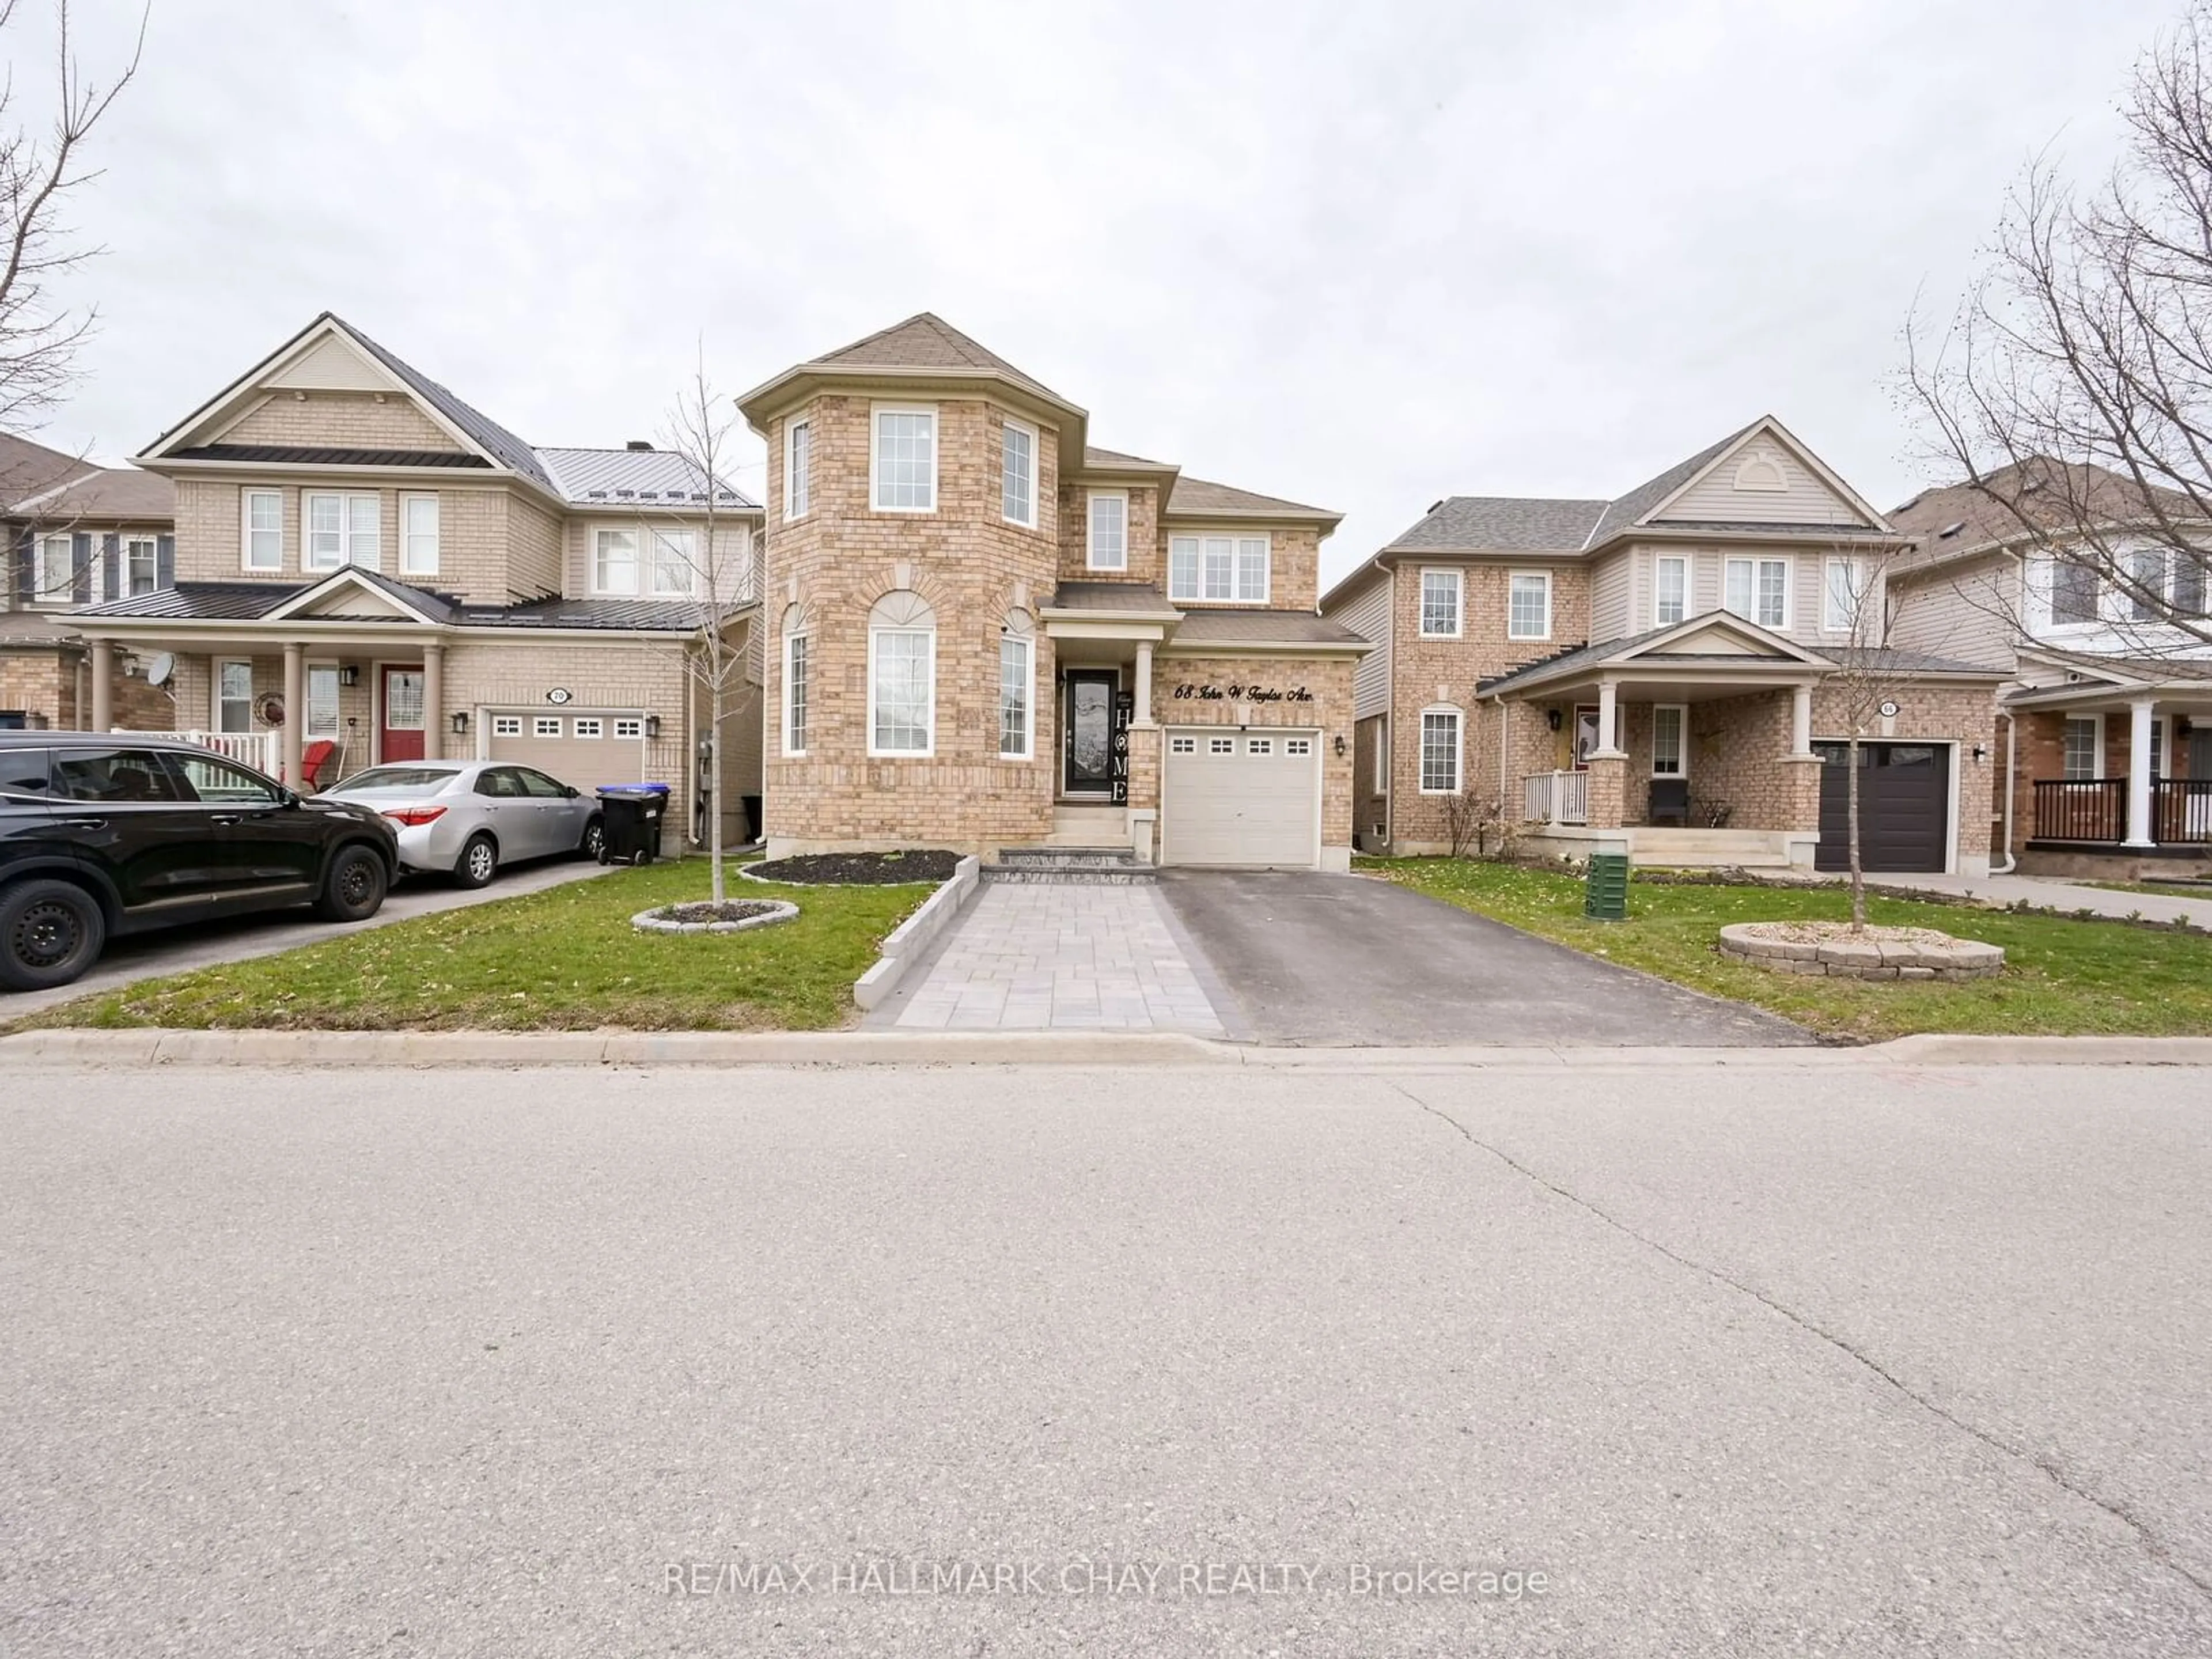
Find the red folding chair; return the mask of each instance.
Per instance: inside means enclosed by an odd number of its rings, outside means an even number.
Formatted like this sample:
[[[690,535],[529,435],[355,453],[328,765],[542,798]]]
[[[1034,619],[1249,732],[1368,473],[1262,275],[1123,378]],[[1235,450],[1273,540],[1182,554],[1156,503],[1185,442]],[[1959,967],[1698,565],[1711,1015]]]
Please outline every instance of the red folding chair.
[[[336,751],[337,744],[331,740],[317,740],[306,745],[302,752],[301,790],[304,793],[312,793],[318,788],[320,771]]]

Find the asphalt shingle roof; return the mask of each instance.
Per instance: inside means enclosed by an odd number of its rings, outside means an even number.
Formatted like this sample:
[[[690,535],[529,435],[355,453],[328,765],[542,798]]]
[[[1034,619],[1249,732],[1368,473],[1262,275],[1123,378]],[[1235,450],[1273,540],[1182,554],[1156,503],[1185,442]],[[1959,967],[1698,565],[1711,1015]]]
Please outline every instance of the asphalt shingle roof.
[[[1631,525],[1680,489],[1729,447],[1741,440],[1759,422],[1747,423],[1697,453],[1649,479],[1611,501],[1588,538],[1589,545],[1595,545],[1614,532]]]
[[[1275,513],[1325,518],[1339,516],[1325,509],[1184,475],[1173,483],[1164,515],[1171,519],[1179,515],[1214,514],[1260,514]]]
[[[706,500],[706,475],[685,456],[671,451],[548,447],[536,452],[560,494],[569,502],[584,507],[653,503],[701,506]],[[759,504],[725,480],[720,480],[715,505],[735,509],[757,509]]]
[[[1578,552],[1609,503],[1595,500],[1467,496],[1454,496],[1437,502],[1421,520],[1387,545],[1384,550],[1474,550]]]
[[[1210,642],[1365,645],[1370,641],[1338,622],[1305,611],[1249,609],[1194,609],[1186,612],[1175,634],[1177,644]]]
[[[811,361],[811,367],[963,369],[994,372],[1041,396],[1063,404],[1068,401],[933,313],[925,312]]]
[[[1844,668],[1866,668],[1886,673],[1973,674],[1999,680],[2006,675],[1984,666],[1922,652],[1797,642],[1808,653]],[[1702,617],[1694,616],[1683,623],[1671,623],[1601,642],[1565,648],[1554,654],[1480,682],[1477,690],[1486,694],[1527,678],[1595,665],[1629,652],[1663,635],[1682,630]],[[1753,667],[1775,659],[1735,653],[1666,653],[1653,659],[1669,661],[1710,661],[1717,664]],[[1726,617],[1725,611],[1709,611],[1701,617]]]
[[[22,515],[47,520],[70,520],[146,523],[173,521],[174,511],[174,487],[170,479],[132,467],[93,469],[72,478],[63,489],[41,492],[18,506]]]
[[[1054,609],[1162,614],[1176,609],[1157,586],[1142,582],[1065,581],[1059,584],[1049,604]]]

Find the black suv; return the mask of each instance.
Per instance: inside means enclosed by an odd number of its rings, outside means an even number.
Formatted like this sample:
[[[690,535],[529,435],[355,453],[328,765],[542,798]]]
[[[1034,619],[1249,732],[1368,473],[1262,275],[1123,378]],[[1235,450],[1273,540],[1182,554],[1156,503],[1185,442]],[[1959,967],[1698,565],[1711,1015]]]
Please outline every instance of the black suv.
[[[383,816],[362,805],[302,797],[256,772],[187,742],[123,734],[0,732],[0,989],[40,989],[69,983],[92,967],[109,936],[312,902],[318,915],[334,922],[364,920],[379,910],[398,865],[395,832]]]

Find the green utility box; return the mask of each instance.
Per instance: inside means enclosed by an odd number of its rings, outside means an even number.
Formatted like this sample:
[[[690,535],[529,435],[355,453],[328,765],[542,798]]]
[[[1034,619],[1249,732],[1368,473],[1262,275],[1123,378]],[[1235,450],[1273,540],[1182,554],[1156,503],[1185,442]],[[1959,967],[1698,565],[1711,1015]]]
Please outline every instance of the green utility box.
[[[1625,920],[1630,859],[1626,854],[1593,854],[1589,860],[1586,883],[1585,915],[1590,919],[1613,921]]]

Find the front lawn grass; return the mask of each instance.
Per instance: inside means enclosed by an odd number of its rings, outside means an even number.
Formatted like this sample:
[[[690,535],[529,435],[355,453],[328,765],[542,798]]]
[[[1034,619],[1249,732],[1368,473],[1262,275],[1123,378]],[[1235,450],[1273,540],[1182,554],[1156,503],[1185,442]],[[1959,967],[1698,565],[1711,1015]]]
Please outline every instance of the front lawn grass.
[[[703,860],[623,870],[514,898],[416,919],[270,957],[140,983],[70,1003],[23,1022],[24,1025],[323,1030],[791,1030],[835,1027],[852,1018],[851,984],[875,959],[878,942],[930,895],[932,885],[799,888],[732,880],[732,896],[787,898],[800,906],[795,922],[729,934],[665,935],[635,932],[629,917],[651,906],[708,896],[708,872]]]
[[[1930,927],[1997,945],[2008,951],[2005,971],[1991,979],[1951,983],[1863,981],[1778,974],[1722,958],[1717,947],[1719,928],[1732,922],[1777,920],[1849,920],[1849,894],[1839,885],[1778,887],[1631,883],[1626,922],[1586,921],[1580,878],[1520,866],[1449,859],[1361,860],[1359,868],[1486,916],[1696,989],[1767,1009],[1833,1041],[1877,1041],[1914,1033],[2212,1035],[2212,936],[2131,925],[1869,896],[1870,923]]]

